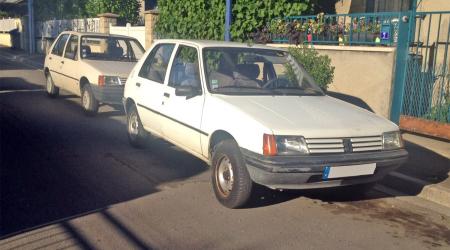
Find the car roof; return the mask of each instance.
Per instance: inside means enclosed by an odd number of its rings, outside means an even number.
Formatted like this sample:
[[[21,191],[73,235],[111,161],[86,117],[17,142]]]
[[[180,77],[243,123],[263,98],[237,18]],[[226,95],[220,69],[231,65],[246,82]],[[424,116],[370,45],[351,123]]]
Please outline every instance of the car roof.
[[[65,32],[61,32],[61,34],[71,34],[83,36],[96,36],[109,37],[113,37],[130,38],[135,39],[134,37],[126,36],[125,35],[109,34],[93,32],[87,32],[69,31],[63,31]]]
[[[250,48],[258,48],[265,49],[278,50],[285,51],[285,49],[259,44],[251,43],[229,42],[225,41],[207,40],[198,40],[178,39],[159,39],[154,41],[157,43],[183,43],[188,44],[195,45],[201,48],[210,47],[229,47]]]

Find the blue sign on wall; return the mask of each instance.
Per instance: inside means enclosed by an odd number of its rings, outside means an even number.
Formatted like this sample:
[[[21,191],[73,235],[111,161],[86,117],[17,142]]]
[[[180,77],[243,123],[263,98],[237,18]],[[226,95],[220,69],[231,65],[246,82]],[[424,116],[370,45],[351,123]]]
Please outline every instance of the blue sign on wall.
[[[390,26],[388,25],[383,25],[381,28],[380,38],[383,40],[390,40]]]

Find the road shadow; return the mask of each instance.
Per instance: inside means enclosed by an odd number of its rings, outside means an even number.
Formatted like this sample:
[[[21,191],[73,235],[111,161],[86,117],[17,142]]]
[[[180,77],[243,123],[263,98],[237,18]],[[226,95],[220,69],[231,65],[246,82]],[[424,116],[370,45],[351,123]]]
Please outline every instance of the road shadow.
[[[27,81],[23,78],[17,77],[1,77],[0,75],[0,91],[6,91],[27,90],[33,90],[42,89],[42,87],[34,84],[32,84]]]
[[[159,185],[176,180],[182,180],[199,174],[207,170],[205,163],[171,145],[159,140],[150,140],[144,148],[136,149],[130,146],[127,140],[125,123],[116,117],[124,115],[122,110],[115,110],[93,117],[86,117],[77,99],[69,98],[48,98],[45,91],[14,91],[0,94],[0,240],[40,227],[108,208],[112,205],[143,197],[159,191]],[[17,79],[3,79],[2,82],[14,81],[17,85],[4,85],[7,90],[22,88],[28,89],[39,87],[18,77]],[[116,223],[120,230],[125,229]]]
[[[394,189],[398,190],[408,195],[419,195],[425,187],[434,184],[444,185],[446,188],[450,189],[450,184],[449,180],[450,172],[450,159],[443,156],[421,145],[413,143],[409,141],[405,141],[405,149],[408,151],[409,155],[408,161],[395,171],[403,176],[412,177],[419,180],[419,181],[406,180],[404,177],[396,175],[387,176],[382,182],[382,184]]]

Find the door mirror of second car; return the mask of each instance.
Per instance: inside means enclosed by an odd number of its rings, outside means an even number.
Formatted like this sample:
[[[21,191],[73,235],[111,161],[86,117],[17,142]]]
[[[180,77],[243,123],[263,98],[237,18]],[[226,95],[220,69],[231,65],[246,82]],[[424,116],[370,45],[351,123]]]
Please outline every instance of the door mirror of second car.
[[[327,88],[326,87],[320,86],[320,89],[324,92],[322,93],[327,94]]]
[[[178,96],[186,96],[187,98],[191,98],[200,94],[201,92],[199,88],[194,87],[190,85],[183,85],[181,86],[177,86],[175,90],[175,95]]]

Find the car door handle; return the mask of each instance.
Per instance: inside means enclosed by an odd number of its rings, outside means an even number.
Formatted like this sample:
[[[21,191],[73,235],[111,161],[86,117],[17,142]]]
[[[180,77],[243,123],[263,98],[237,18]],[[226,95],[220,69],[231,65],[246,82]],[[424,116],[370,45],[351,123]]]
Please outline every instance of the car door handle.
[[[168,98],[170,97],[170,94],[168,93],[164,93],[164,96]]]
[[[64,61],[61,61],[62,64],[64,64]]]
[[[141,86],[141,83],[137,82],[136,81],[136,86],[139,87]]]

